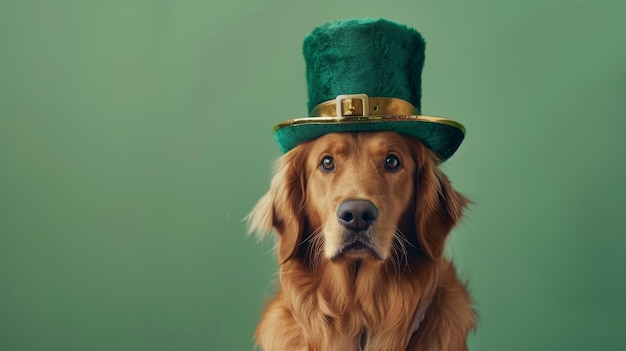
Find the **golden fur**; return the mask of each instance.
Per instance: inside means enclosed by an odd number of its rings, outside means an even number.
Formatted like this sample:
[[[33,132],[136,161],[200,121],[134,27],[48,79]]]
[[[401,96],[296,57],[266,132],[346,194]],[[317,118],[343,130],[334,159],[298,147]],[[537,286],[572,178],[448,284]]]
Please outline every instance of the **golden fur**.
[[[266,233],[273,229],[277,234],[277,254],[280,265],[280,290],[267,307],[255,334],[257,345],[265,351],[284,350],[350,351],[365,350],[389,351],[408,350],[440,351],[447,350],[467,350],[466,342],[467,334],[475,326],[475,316],[467,290],[457,279],[454,267],[443,256],[446,237],[461,217],[468,200],[453,189],[447,178],[437,167],[438,161],[435,155],[418,141],[392,132],[361,132],[357,133],[333,133],[297,146],[278,160],[269,191],[262,197],[248,217],[251,231]],[[342,251],[348,233],[338,220],[338,208],[345,200],[365,199],[378,209],[377,219],[370,229],[371,238],[368,250]],[[390,154],[400,161],[399,168],[391,170],[384,168]],[[324,157],[332,157],[334,169],[327,171],[320,166]],[[423,321],[415,333],[415,326],[423,316]]]

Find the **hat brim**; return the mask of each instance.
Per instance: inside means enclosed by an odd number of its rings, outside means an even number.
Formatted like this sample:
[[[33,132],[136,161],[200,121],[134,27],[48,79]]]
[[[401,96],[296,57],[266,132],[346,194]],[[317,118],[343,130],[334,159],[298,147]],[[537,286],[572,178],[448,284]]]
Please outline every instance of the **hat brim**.
[[[274,138],[283,153],[287,152],[299,144],[319,137],[326,134],[340,132],[371,131],[394,131],[417,139],[423,142],[425,146],[434,152],[444,161],[451,157],[459,147],[465,136],[465,129],[462,124],[450,119],[440,117],[417,115],[407,116],[365,116],[319,117],[310,117],[294,119],[280,123],[274,127]]]

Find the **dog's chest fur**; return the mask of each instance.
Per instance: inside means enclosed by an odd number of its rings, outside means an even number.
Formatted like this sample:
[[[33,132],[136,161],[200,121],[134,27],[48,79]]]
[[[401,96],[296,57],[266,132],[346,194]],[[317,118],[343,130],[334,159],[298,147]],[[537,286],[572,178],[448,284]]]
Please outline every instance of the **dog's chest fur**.
[[[418,272],[407,271],[390,273],[391,268],[376,262],[366,261],[362,263],[327,264],[324,268],[303,276],[296,271],[309,268],[296,262],[281,269],[281,283],[291,293],[285,296],[285,304],[289,306],[295,320],[300,327],[304,343],[309,338],[318,344],[323,340],[324,350],[361,350],[378,350],[377,345],[393,345],[395,350],[405,349],[413,333],[415,318],[420,302],[420,297],[430,295],[420,287],[434,285],[428,280],[436,279],[434,267],[421,265]]]

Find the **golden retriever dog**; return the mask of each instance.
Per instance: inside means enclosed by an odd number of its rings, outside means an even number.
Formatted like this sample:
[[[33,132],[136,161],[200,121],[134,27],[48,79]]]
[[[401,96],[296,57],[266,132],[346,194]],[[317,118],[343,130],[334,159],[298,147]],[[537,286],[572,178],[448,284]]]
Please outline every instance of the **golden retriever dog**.
[[[248,217],[251,232],[267,233],[273,229],[277,235],[276,250],[280,265],[279,290],[264,312],[255,334],[256,345],[265,351],[284,350],[348,351],[365,350],[388,351],[409,350],[436,351],[467,350],[466,339],[476,320],[467,289],[457,278],[454,267],[443,255],[446,237],[461,217],[468,200],[452,188],[448,179],[438,168],[438,157],[417,140],[395,132],[375,132],[331,133],[297,146],[277,161],[269,190],[258,202]]]

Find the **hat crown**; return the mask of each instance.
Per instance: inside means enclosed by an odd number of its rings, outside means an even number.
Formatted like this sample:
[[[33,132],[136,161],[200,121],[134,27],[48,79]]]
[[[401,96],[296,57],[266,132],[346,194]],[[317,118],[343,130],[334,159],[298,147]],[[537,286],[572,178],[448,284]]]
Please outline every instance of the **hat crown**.
[[[370,96],[399,98],[410,102],[417,110],[421,110],[421,74],[424,62],[425,43],[420,33],[409,27],[383,19],[355,19],[357,20],[338,21],[325,24],[316,28],[304,39],[303,52],[307,69],[306,74],[308,90],[308,108],[310,113],[319,104],[345,94],[366,94]]]
[[[306,65],[309,117],[290,119],[274,126],[274,137],[282,152],[287,152],[302,143],[329,133],[393,131],[419,140],[443,161],[452,156],[464,139],[465,129],[461,124],[447,118],[421,115],[421,74],[424,61],[425,43],[420,33],[409,27],[383,19],[358,19],[328,23],[315,29],[305,38],[303,50]]]

